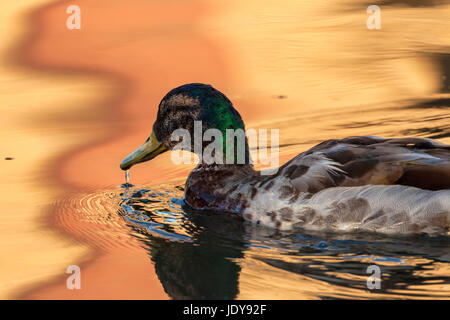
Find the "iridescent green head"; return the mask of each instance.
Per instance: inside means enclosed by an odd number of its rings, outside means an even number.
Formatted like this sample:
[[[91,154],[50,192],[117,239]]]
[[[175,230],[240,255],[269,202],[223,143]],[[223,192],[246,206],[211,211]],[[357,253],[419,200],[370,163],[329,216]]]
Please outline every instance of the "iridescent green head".
[[[156,156],[179,145],[173,134],[182,130],[191,136],[191,150],[196,153],[203,152],[207,146],[214,138],[207,142],[202,139],[207,129],[215,129],[222,134],[222,153],[226,163],[225,158],[237,160],[238,154],[241,150],[240,146],[239,135],[231,137],[232,129],[235,133],[244,132],[245,128],[241,116],[234,108],[230,100],[223,94],[209,85],[194,83],[180,86],[167,93],[160,103],[156,121],[153,126],[153,131],[151,135],[143,145],[124,160],[121,165],[122,170],[126,170],[137,163],[151,160]],[[245,163],[250,163],[247,140],[244,136],[244,151]],[[201,123],[201,134],[197,131]],[[197,147],[194,143],[200,143]]]

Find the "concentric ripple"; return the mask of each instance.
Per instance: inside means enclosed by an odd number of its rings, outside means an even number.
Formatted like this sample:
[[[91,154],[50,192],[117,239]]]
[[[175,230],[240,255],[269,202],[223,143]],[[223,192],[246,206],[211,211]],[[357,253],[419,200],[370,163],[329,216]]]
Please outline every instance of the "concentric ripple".
[[[182,208],[183,203],[182,196],[182,187],[176,187],[172,189],[161,189],[158,191],[152,191],[148,189],[131,188],[127,185],[121,194],[120,213],[124,218],[128,222],[136,228],[146,232],[154,236],[164,238],[171,241],[192,242],[192,231],[195,227],[190,222],[185,215]]]

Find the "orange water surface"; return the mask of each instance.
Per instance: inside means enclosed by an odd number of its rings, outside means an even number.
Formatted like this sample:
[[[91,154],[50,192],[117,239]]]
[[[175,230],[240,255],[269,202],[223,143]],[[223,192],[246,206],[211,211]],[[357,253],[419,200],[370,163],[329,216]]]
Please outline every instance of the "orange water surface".
[[[159,101],[172,87],[191,82],[208,83],[225,93],[233,102],[249,128],[280,128],[280,163],[326,139],[355,135],[404,136],[430,137],[450,144],[450,1],[379,1],[343,0],[325,1],[267,0],[229,1],[79,0],[75,3],[81,8],[81,30],[68,30],[66,8],[74,1],[26,0],[19,3],[1,4],[2,19],[7,22],[0,46],[2,134],[0,139],[1,209],[0,253],[4,258],[0,268],[0,297],[35,299],[165,299],[174,297],[161,283],[147,249],[120,215],[116,197],[124,180],[119,164],[124,157],[147,138],[154,122]],[[335,297],[371,297],[357,290],[341,291],[318,278],[311,279],[284,271],[277,274],[255,257],[253,246],[241,257],[237,298],[319,298],[323,290],[336,291]],[[132,184],[157,186],[161,183],[182,183],[193,165],[174,166],[167,153],[150,162],[139,166],[131,172]],[[81,266],[83,279],[83,290],[67,290],[65,269],[72,264]],[[367,5],[378,3],[382,9],[382,29],[367,30]],[[428,284],[417,289],[417,296],[432,291],[436,297],[449,297],[449,283]],[[430,272],[437,277],[450,277],[450,265],[444,262]],[[274,290],[264,291],[264,284],[273,285]],[[401,297],[404,292],[398,291],[390,297]],[[410,264],[426,263],[418,260]]]

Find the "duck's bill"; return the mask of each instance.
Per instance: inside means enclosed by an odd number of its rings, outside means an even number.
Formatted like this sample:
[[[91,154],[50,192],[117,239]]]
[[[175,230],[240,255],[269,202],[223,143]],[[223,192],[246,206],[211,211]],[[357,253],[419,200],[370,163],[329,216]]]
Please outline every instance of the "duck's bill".
[[[158,155],[168,150],[168,149],[165,145],[158,141],[153,132],[145,143],[123,160],[119,167],[123,170],[127,170],[137,163],[148,161],[154,158]]]

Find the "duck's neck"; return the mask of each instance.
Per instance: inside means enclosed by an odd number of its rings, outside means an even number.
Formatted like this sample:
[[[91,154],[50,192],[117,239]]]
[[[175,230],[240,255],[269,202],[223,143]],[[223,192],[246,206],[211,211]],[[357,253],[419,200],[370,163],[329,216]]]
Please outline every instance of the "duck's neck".
[[[241,208],[241,201],[230,196],[230,190],[246,184],[249,180],[250,181],[260,174],[252,168],[254,167],[250,164],[210,164],[200,163],[190,174],[186,181],[185,192],[185,201],[191,208],[198,209],[206,209],[233,212],[238,212]]]
[[[249,174],[253,174],[258,172],[259,171],[255,171],[253,166],[251,163],[247,164],[215,164],[199,163],[193,171],[193,172],[206,171],[214,171],[229,172],[229,173],[242,175]]]

